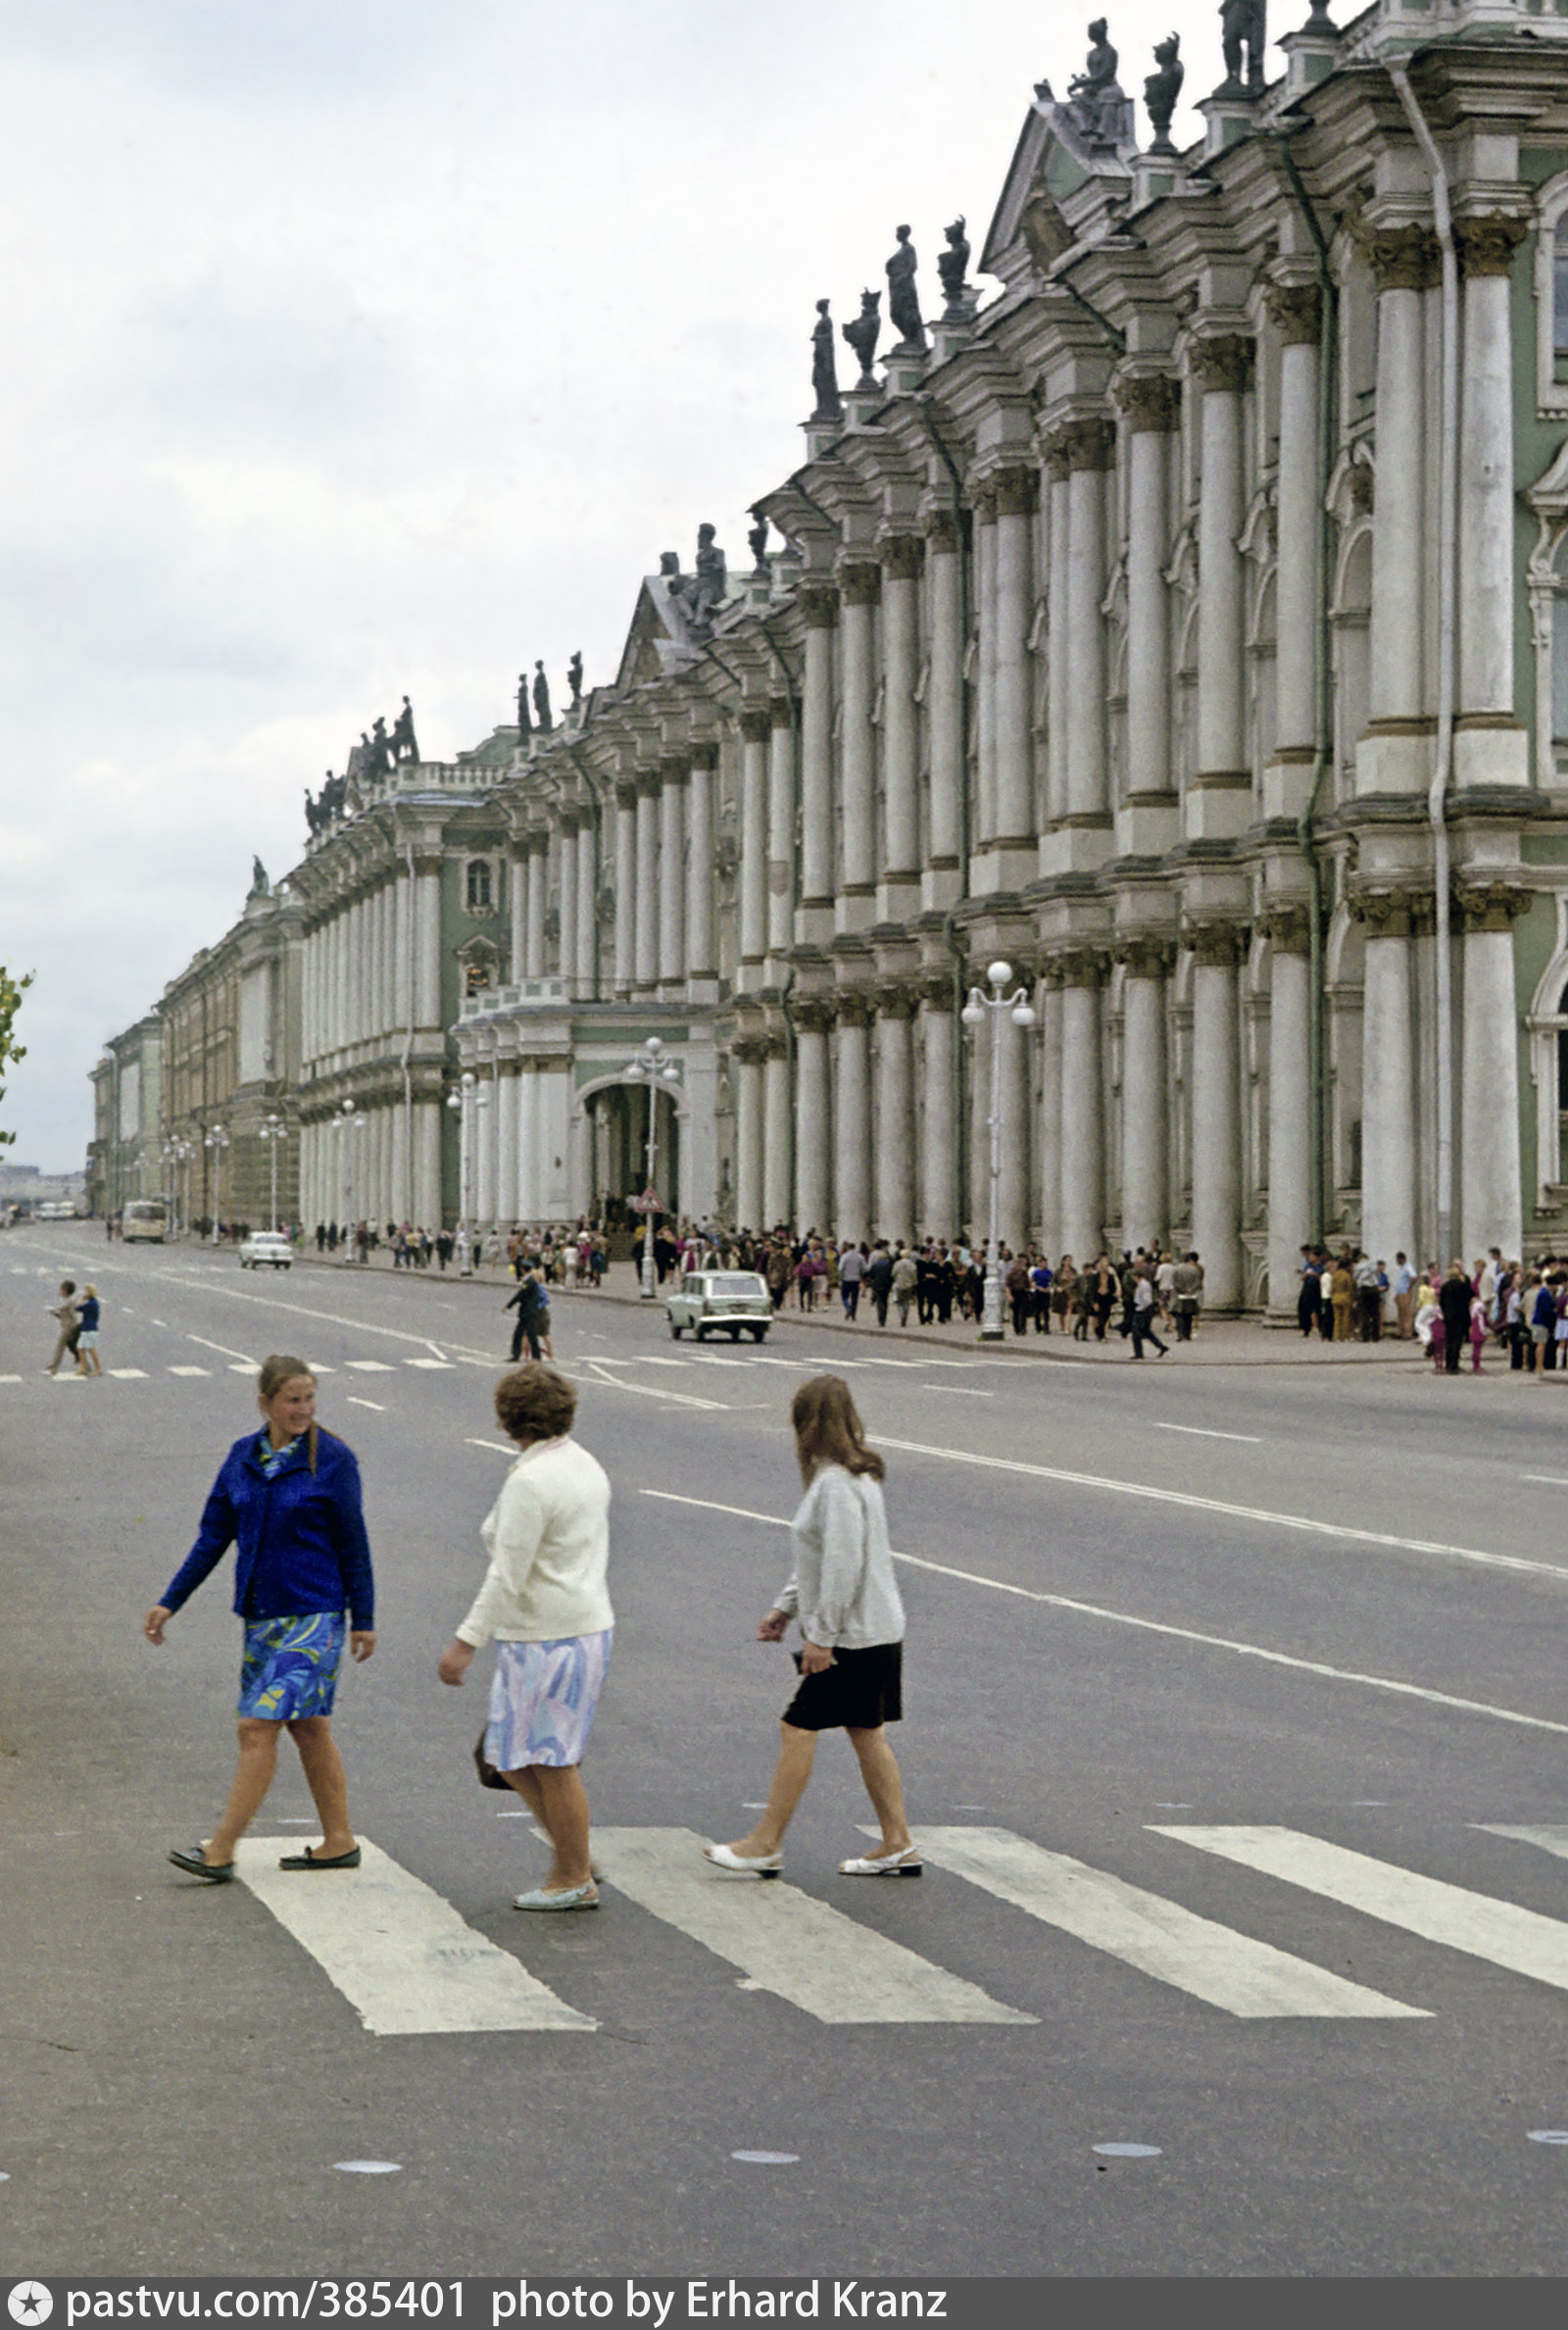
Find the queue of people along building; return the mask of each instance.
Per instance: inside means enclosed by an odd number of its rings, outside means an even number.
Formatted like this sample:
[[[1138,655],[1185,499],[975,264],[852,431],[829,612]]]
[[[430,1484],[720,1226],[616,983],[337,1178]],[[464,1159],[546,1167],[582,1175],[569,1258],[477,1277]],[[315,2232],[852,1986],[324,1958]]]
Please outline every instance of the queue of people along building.
[[[1382,0],[1337,31],[1322,9],[1281,39],[1283,77],[1262,83],[1259,8],[1224,9],[1231,69],[1190,152],[1137,130],[1102,25],[1072,92],[1036,91],[971,283],[962,222],[949,227],[939,295],[899,228],[877,358],[851,358],[834,302],[819,308],[803,461],[757,501],[751,554],[730,567],[706,526],[694,573],[672,555],[641,582],[618,672],[554,717],[523,688],[518,720],[453,764],[362,753],[280,893],[299,927],[298,1205],[306,1221],[343,1215],[347,1148],[363,1215],[436,1222],[569,1219],[642,1187],[647,1108],[660,1109],[660,1194],[684,1215],[893,1239],[987,1228],[992,1034],[959,1015],[997,958],[1033,993],[1033,1028],[1001,1017],[1001,1235],[1078,1255],[1154,1241],[1201,1251],[1208,1307],[1294,1309],[1301,1241],[1345,1237],[1377,1253],[1524,1253],[1568,1235],[1568,15],[1538,0]],[[675,1071],[654,1097],[624,1071],[650,1034]],[[1148,85],[1156,131],[1181,71],[1166,42]]]

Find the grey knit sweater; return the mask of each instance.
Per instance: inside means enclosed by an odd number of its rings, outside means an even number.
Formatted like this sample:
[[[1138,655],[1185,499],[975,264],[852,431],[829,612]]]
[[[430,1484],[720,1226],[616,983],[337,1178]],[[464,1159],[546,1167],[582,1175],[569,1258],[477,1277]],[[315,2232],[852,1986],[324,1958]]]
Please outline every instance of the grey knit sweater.
[[[840,1465],[826,1464],[816,1473],[791,1523],[795,1562],[793,1575],[775,1600],[775,1608],[799,1617],[805,1638],[823,1648],[862,1649],[904,1640],[906,1617],[895,1576],[880,1484],[866,1475],[853,1475]]]

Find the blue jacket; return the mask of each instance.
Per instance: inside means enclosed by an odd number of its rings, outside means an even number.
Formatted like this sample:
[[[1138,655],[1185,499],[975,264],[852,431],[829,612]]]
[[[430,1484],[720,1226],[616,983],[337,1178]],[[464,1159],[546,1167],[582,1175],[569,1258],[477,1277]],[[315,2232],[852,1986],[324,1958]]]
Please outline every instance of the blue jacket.
[[[230,1449],[207,1502],[195,1545],[163,1597],[163,1607],[175,1612],[212,1571],[231,1543],[238,1543],[233,1610],[247,1619],[349,1611],[354,1630],[370,1631],[374,1623],[373,1582],[357,1461],[345,1443],[318,1428],[318,1471],[311,1473],[305,1440],[267,1476],[257,1456],[258,1432],[249,1432]]]

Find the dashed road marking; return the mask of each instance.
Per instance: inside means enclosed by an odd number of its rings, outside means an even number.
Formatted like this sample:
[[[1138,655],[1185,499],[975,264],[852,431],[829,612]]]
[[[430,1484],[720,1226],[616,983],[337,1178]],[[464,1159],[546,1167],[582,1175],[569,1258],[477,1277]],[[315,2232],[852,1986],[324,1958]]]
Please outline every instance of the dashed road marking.
[[[170,1374],[181,1377],[196,1377],[207,1378],[211,1376],[212,1370],[199,1365],[170,1365],[167,1370]]]
[[[1155,1420],[1154,1428],[1195,1436],[1209,1437],[1224,1440],[1258,1445],[1262,1445],[1260,1436],[1236,1433]]]
[[[351,1360],[345,1363],[349,1368],[362,1372],[396,1372],[388,1363],[371,1360]]]

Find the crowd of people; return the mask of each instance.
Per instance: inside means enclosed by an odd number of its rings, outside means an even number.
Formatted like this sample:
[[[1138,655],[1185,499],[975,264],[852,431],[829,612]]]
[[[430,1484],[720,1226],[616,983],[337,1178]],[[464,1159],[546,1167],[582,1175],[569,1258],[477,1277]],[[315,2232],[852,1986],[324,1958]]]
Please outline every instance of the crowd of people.
[[[1316,1245],[1301,1247],[1298,1318],[1303,1337],[1316,1333],[1326,1340],[1376,1342],[1390,1331],[1396,1340],[1420,1343],[1438,1372],[1457,1373],[1468,1350],[1472,1372],[1480,1373],[1488,1345],[1508,1358],[1510,1369],[1542,1376],[1568,1366],[1568,1257],[1544,1256],[1535,1265],[1505,1259],[1497,1247],[1468,1265],[1456,1257],[1445,1270],[1437,1261],[1417,1269],[1402,1251],[1396,1254],[1394,1267],[1347,1244],[1334,1254]]]

